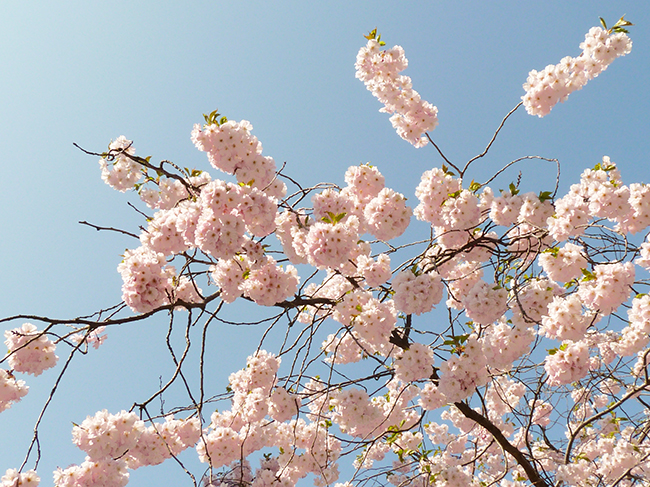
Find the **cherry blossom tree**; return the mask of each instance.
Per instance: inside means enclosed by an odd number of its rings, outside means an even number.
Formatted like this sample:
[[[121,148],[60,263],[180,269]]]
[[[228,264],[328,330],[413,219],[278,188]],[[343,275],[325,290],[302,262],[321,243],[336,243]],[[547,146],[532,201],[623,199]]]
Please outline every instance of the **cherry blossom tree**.
[[[473,486],[650,485],[650,358],[650,297],[644,292],[650,267],[650,186],[627,182],[607,155],[586,170],[566,195],[559,195],[559,162],[536,155],[513,159],[486,181],[471,180],[473,164],[485,156],[512,114],[521,108],[541,118],[632,49],[624,17],[614,25],[591,28],[580,45],[581,53],[529,74],[521,101],[504,118],[483,152],[460,165],[449,160],[431,135],[438,124],[438,109],[419,95],[406,75],[407,59],[401,46],[387,49],[374,29],[356,58],[356,75],[381,103],[398,135],[419,150],[431,150],[440,159],[414,183],[418,204],[411,209],[404,196],[390,188],[378,168],[368,164],[348,168],[344,187],[326,183],[306,188],[290,176],[290,164],[280,166],[262,148],[250,122],[230,120],[213,110],[190,133],[196,149],[205,152],[212,170],[188,168],[138,155],[135,143],[121,135],[103,152],[82,151],[98,157],[103,181],[120,192],[135,191],[141,198],[143,222],[139,232],[84,223],[98,230],[119,232],[135,239],[116,267],[123,280],[121,303],[87,316],[60,319],[26,314],[4,318],[7,351],[0,370],[0,411],[17,407],[29,388],[23,374],[36,376],[53,367],[57,372],[23,464],[4,473],[1,486],[39,485],[39,425],[71,362],[101,346],[111,330],[160,315],[168,316],[167,343],[176,370],[152,397],[135,400],[129,411],[100,411],[74,424],[71,437],[86,459],[54,473],[55,486],[125,486],[132,470],[170,460],[186,471],[189,484],[209,486],[292,486],[304,481],[319,485]],[[244,300],[267,309],[266,333],[252,354],[232,369],[227,391],[211,390],[205,365],[206,339],[231,303]],[[556,187],[522,194],[519,178],[500,191],[491,187],[510,167],[534,161],[551,165],[558,172]],[[157,411],[154,403],[179,382],[186,391],[183,405]],[[408,230],[417,225],[430,227],[429,238],[413,241]],[[181,330],[187,341],[180,352],[169,343],[172,330]],[[205,469],[191,472],[184,460],[193,449]],[[192,382],[191,356],[198,347],[198,377]]]

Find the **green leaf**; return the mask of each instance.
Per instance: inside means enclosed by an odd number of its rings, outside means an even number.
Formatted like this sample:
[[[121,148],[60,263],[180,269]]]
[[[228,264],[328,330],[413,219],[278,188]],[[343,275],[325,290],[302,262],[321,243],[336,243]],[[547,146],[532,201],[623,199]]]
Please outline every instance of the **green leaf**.
[[[447,175],[454,176],[455,174],[454,172],[450,171],[448,167],[447,166],[443,164],[442,167],[442,169],[445,175]]]
[[[548,349],[547,351],[549,355],[553,355],[557,353],[558,349],[556,348],[552,348],[554,349]]]
[[[585,282],[589,281],[597,279],[596,278],[596,277],[592,272],[588,270],[583,268],[581,270],[584,277],[583,277],[582,281]]]
[[[613,164],[608,165],[604,165],[600,163],[599,163],[594,166],[594,170],[596,171],[601,170],[607,172],[608,172],[616,168],[617,167]]]
[[[604,19],[601,17],[599,17],[600,22],[603,27],[605,30],[609,30]]]
[[[631,26],[635,25],[634,24],[624,19],[624,14],[616,23],[611,29],[611,31],[628,33],[628,31],[623,27]]]
[[[363,37],[369,40],[376,39],[377,33],[377,28],[374,28],[373,30],[369,32],[369,34]]]
[[[510,183],[509,186],[509,190],[512,196],[516,195],[520,192],[519,191],[515,185],[513,184],[515,183]]]
[[[336,224],[340,222],[346,215],[346,213],[335,214],[332,212],[327,212],[328,217],[329,217],[327,222],[329,223]]]
[[[203,116],[205,120],[207,125],[219,125],[218,118],[221,115],[218,113],[218,109],[213,111],[208,115],[204,114],[203,115]],[[226,117],[222,117],[223,120]]]
[[[539,193],[538,197],[541,202],[542,202],[553,199],[552,198],[552,192],[548,191],[543,191]]]
[[[557,258],[557,257],[559,253],[559,247],[555,246],[556,247],[549,248],[543,251],[542,253],[548,253]]]

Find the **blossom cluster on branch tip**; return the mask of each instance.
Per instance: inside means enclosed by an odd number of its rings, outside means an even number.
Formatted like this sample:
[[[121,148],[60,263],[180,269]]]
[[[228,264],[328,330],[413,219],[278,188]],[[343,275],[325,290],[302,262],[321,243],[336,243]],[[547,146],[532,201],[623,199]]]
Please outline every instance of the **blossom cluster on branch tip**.
[[[120,136],[109,144],[109,149],[105,156],[100,159],[99,163],[101,171],[102,180],[118,191],[124,192],[132,188],[142,177],[142,171],[140,165],[129,156],[135,155],[135,149],[132,145],[132,141],[128,140],[124,136]]]
[[[523,86],[526,93],[522,98],[524,106],[529,114],[541,117],[547,115],[558,102],[564,102],[572,92],[582,89],[588,81],[596,77],[605,70],[618,57],[631,53],[632,43],[624,30],[593,27],[585,36],[585,41],[579,45],[583,52],[577,57],[566,56],[557,65],[549,65],[542,71],[533,70],[529,73],[527,81]],[[625,21],[622,25],[632,25]]]
[[[357,78],[364,82],[367,88],[384,106],[380,111],[391,114],[390,121],[400,137],[417,147],[421,147],[427,144],[428,140],[423,134],[434,129],[438,124],[438,109],[430,103],[422,99],[418,92],[412,88],[411,78],[400,74],[408,65],[403,48],[399,46],[383,50],[381,48],[383,44],[376,36],[376,29],[368,37],[367,45],[359,50],[355,65]]]

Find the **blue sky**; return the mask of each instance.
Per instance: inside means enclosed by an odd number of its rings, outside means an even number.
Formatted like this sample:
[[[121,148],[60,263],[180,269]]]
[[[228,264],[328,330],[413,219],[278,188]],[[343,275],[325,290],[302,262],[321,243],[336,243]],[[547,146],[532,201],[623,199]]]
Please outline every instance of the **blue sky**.
[[[625,183],[650,181],[649,163],[650,8],[646,2],[565,1],[346,2],[96,1],[4,2],[0,10],[0,165],[3,177],[0,220],[3,278],[0,283],[3,317],[21,312],[71,318],[119,302],[121,281],[116,268],[123,250],[134,244],[124,236],[95,231],[79,224],[80,220],[137,231],[142,219],[125,203],[136,198],[113,191],[100,180],[97,160],[72,147],[73,141],[91,151],[102,151],[110,140],[122,134],[133,140],[139,155],[171,160],[182,166],[210,169],[205,156],[194,148],[189,137],[192,125],[215,108],[233,120],[249,119],[267,154],[287,164],[287,173],[307,185],[328,180],[342,185],[346,167],[370,161],[386,175],[387,185],[405,194],[415,207],[414,190],[423,171],[441,163],[431,146],[417,150],[397,137],[380,105],[354,76],[354,60],[367,32],[376,26],[389,46],[400,43],[405,49],[415,90],[439,109],[440,126],[431,134],[452,161],[463,162],[481,151],[505,114],[519,102],[528,72],[580,53],[578,46],[600,15],[612,25],[623,13],[632,23],[633,53],[614,62],[609,69],[542,120],[518,110],[489,154],[468,177],[481,180],[514,158],[533,154],[561,160],[563,190],[576,181],[581,171],[608,155],[620,166]],[[163,346],[165,318],[109,331],[109,339],[99,350],[74,363],[45,418],[41,435],[42,461],[38,471],[48,486],[53,468],[83,461],[83,453],[70,443],[71,424],[104,407],[115,412],[149,396],[170,368]],[[0,473],[21,464],[33,424],[56,373],[53,369],[36,378],[26,377],[31,392],[21,403],[0,415]],[[215,390],[224,390],[228,374],[244,365],[245,357],[254,350],[259,330],[219,327],[214,342],[213,378]],[[186,479],[178,467],[170,465],[135,471],[129,485],[185,484]],[[524,191],[552,190],[554,168],[537,162],[521,166]],[[504,187],[518,176],[514,169],[494,187]],[[248,316],[250,308],[235,307],[231,317]]]

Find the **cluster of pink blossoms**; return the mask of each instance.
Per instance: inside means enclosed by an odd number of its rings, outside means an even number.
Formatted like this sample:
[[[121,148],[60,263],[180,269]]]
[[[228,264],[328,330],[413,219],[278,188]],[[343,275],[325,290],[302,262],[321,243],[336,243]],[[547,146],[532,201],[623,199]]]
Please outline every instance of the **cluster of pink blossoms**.
[[[402,235],[410,222],[412,211],[405,203],[406,197],[384,186],[384,178],[375,166],[361,165],[348,168],[345,175],[346,186],[340,191],[328,189],[312,197],[314,208],[313,213],[314,219],[288,211],[280,214],[276,220],[276,235],[282,244],[284,253],[294,263],[308,263],[320,269],[335,269],[347,276],[363,275],[373,287],[382,284],[390,278],[390,259],[382,253],[375,262],[369,258],[371,246],[360,242],[360,237],[367,232],[381,240],[387,241]]]
[[[440,209],[444,202],[448,199],[450,194],[454,194],[461,190],[462,181],[458,178],[454,178],[452,174],[440,168],[434,168],[424,172],[416,189],[415,194],[420,203],[414,210],[415,216],[420,220],[428,222],[434,226],[442,226],[444,222]]]
[[[214,281],[221,289],[221,298],[228,303],[243,295],[251,299],[257,304],[265,306],[271,306],[282,301],[287,297],[295,293],[297,289],[298,277],[296,267],[288,266],[284,269],[280,268],[272,257],[266,256],[258,262],[250,259],[246,256],[240,256],[227,260],[220,259],[216,266],[211,267],[211,275]]]
[[[54,353],[56,346],[44,333],[37,330],[36,326],[29,323],[25,323],[19,328],[11,330],[5,331],[5,343],[8,348],[9,357],[8,362],[14,371],[26,373],[36,376],[40,375],[43,371],[55,366],[58,358]]]
[[[568,341],[563,342],[562,346],[553,354],[546,357],[544,366],[546,371],[549,376],[549,383],[552,385],[568,384],[584,377],[591,365],[589,349],[588,344],[583,340],[574,342]]]
[[[628,300],[631,292],[635,277],[634,263],[630,262],[625,263],[619,263],[601,264],[594,266],[592,277],[586,277],[581,281],[577,292],[583,304],[591,310],[598,310],[605,315],[609,315],[617,309]]]
[[[592,169],[587,169],[582,173],[580,183],[572,185],[568,194],[555,201],[555,215],[546,221],[551,237],[558,241],[564,241],[573,236],[579,236],[583,234],[587,224],[591,218],[604,218],[616,224],[614,230],[630,233],[636,233],[646,228],[650,223],[650,186],[643,184],[624,185],[615,164],[605,155],[602,161]]]
[[[13,405],[13,403],[20,401],[20,399],[26,395],[29,389],[23,380],[17,380],[12,373],[0,368],[0,413]]]
[[[565,101],[570,93],[579,90],[590,80],[596,77],[609,66],[614,59],[627,54],[631,51],[632,42],[624,32],[612,34],[600,27],[592,27],[585,37],[585,41],[579,45],[583,52],[576,58],[568,56],[562,59],[558,65],[550,65],[540,72],[534,70],[530,72],[526,83],[523,85],[526,93],[522,98],[525,108],[529,114],[541,117],[547,115],[556,103]]]
[[[447,402],[456,402],[464,399],[470,396],[476,388],[486,384],[489,379],[487,367],[487,360],[480,342],[476,338],[472,336],[468,340],[464,347],[463,353],[459,355],[452,355],[447,361],[443,362],[440,368],[442,375],[438,388],[440,393],[444,395]]]
[[[286,192],[286,186],[276,179],[274,159],[261,156],[262,148],[258,140],[249,133],[252,127],[247,121],[208,124],[202,128],[196,125],[191,136],[198,149],[206,151],[213,166],[230,174],[235,173],[240,185],[212,179],[207,173],[194,171],[183,182],[177,179],[161,178],[148,181],[157,184],[157,189],[138,187],[133,177],[123,177],[121,185],[110,184],[120,190],[136,187],[146,203],[157,211],[140,237],[142,247],[126,251],[123,262],[117,267],[123,278],[123,300],[136,312],[145,313],[170,303],[196,303],[201,301],[201,291],[192,278],[184,275],[178,276],[174,268],[168,264],[167,258],[197,248],[218,260],[218,266],[234,269],[231,260],[237,256],[247,256],[249,250],[256,245],[246,234],[259,237],[267,236],[276,229],[277,202]],[[295,293],[298,281],[297,274],[292,265],[283,270],[272,258],[256,258],[235,277],[237,283],[223,289],[225,300],[231,300],[242,294],[263,305],[272,305]],[[133,152],[130,141],[120,137],[121,146],[113,149]],[[131,159],[121,156],[125,161],[132,163]]]
[[[410,270],[405,270],[396,275],[392,282],[395,293],[394,298],[396,308],[406,314],[414,314],[419,315],[431,311],[435,305],[439,303],[442,297],[444,287],[438,274],[434,272],[416,275]]]
[[[367,291],[348,292],[342,301],[333,310],[333,319],[345,326],[351,334],[350,336],[344,334],[339,340],[345,342],[340,344],[330,337],[326,341],[330,350],[335,350],[346,343],[349,346],[358,351],[360,346],[364,354],[369,355],[378,354],[388,357],[392,347],[389,342],[389,337],[397,322],[397,311],[394,300],[387,300],[383,302],[374,297],[372,293]],[[336,361],[342,364],[345,356],[355,357],[354,353],[342,353],[340,357],[336,356]]]
[[[247,358],[247,367],[231,375],[229,380],[233,395],[231,410],[212,413],[210,428],[205,430],[196,447],[200,460],[209,464],[214,468],[230,465],[228,470],[237,472],[241,467],[241,458],[267,447],[278,447],[280,454],[268,455],[252,482],[254,487],[264,487],[275,481],[282,485],[295,485],[298,480],[311,473],[316,475],[315,485],[327,485],[338,478],[337,460],[341,449],[340,442],[328,433],[320,418],[313,422],[308,422],[301,418],[291,419],[299,413],[300,401],[298,396],[277,385],[277,374],[280,364],[280,359],[262,350]],[[251,467],[244,463],[243,473]]]
[[[121,412],[114,415],[104,410],[86,418],[80,425],[74,427],[72,433],[74,443],[87,454],[85,461],[80,465],[73,465],[65,469],[60,468],[54,472],[54,486],[59,487],[94,487],[100,485],[108,487],[124,487],[128,482],[129,476],[128,469],[136,469],[142,466],[156,465],[196,444],[200,435],[200,421],[196,418],[184,420],[176,420],[169,415],[164,423],[154,423],[148,427],[133,413]]]
[[[630,356],[642,352],[647,345],[650,339],[650,295],[645,295],[637,297],[632,300],[632,307],[628,311],[628,318],[629,324],[621,332],[620,340],[612,345],[613,350],[621,356]]]
[[[357,388],[347,388],[342,390],[330,392],[328,396],[323,398],[323,403],[314,402],[309,405],[312,414],[328,418],[343,431],[352,436],[367,439],[380,438],[389,426],[403,424],[405,432],[412,425],[416,424],[418,420],[418,414],[408,408],[409,403],[416,397],[419,389],[415,386],[392,380],[386,384],[387,394],[383,396],[370,397],[367,392]],[[372,463],[372,458],[366,458],[364,464],[369,467]],[[386,450],[380,451],[375,459],[381,459]],[[404,433],[404,438],[410,435]]]
[[[0,479],[0,487],[34,487],[38,486],[40,482],[40,478],[33,469],[23,473],[19,473],[16,469],[8,469],[5,474]]]
[[[167,210],[159,210],[151,220],[146,231],[140,237],[143,246],[166,255],[178,254],[192,248],[197,248],[218,258],[230,258],[240,251],[245,241],[245,232],[261,237],[268,235],[275,229],[275,215],[277,208],[275,199],[256,188],[229,183],[219,180],[207,181],[203,178],[204,183],[197,201],[185,200],[178,202],[174,208]]]
[[[141,198],[150,208],[155,209],[169,210],[191,197],[192,193],[188,189],[180,180],[163,177],[153,181],[157,187],[140,187],[139,193]],[[208,172],[195,170],[192,174],[195,176],[188,177],[186,181],[194,188],[200,188],[209,182],[211,178]]]
[[[172,267],[165,267],[167,263],[164,254],[152,251],[144,247],[140,247],[134,250],[127,250],[124,255],[124,260],[117,266],[123,280],[122,293],[124,302],[135,311],[143,313],[149,312],[158,307],[168,303],[172,295],[173,285],[176,276]]]
[[[561,296],[554,297],[541,321],[540,333],[547,337],[556,339],[578,341],[586,335],[588,327],[596,321],[597,317],[596,312],[583,312],[583,307],[580,298],[576,293],[565,297]]]
[[[219,125],[215,123],[209,124],[202,127],[196,123],[192,132],[192,141],[199,150],[207,152],[208,158],[213,167],[226,173],[235,175],[238,182],[254,187],[277,199],[282,198],[286,192],[286,186],[280,181],[276,179],[276,166],[272,157],[262,156],[262,145],[256,137],[251,134],[253,127],[248,121],[243,120],[240,122],[228,121]]]
[[[58,359],[54,352],[56,347],[55,343],[48,338],[45,333],[38,330],[33,324],[25,323],[21,327],[5,331],[5,341],[8,351],[3,361],[6,360],[12,371],[0,370],[0,412],[4,411],[20,400],[27,394],[29,388],[23,380],[16,379],[12,372],[26,373],[36,376],[40,375],[43,371],[55,366]]]
[[[355,65],[357,78],[364,82],[368,90],[384,104],[382,111],[391,114],[390,121],[400,137],[417,147],[421,147],[427,144],[428,140],[423,134],[434,129],[438,125],[437,108],[421,98],[418,92],[413,89],[410,77],[398,74],[407,67],[408,62],[401,46],[395,46],[391,49],[382,50],[380,43],[377,39],[369,39],[367,45],[359,50]]]
[[[105,182],[115,189],[122,192],[132,188],[143,177],[142,169],[139,164],[129,157],[135,155],[135,149],[132,141],[123,136],[120,136],[109,144],[109,148],[108,155],[99,161],[102,177]]]
[[[587,269],[588,263],[582,252],[582,250],[578,245],[568,242],[563,247],[547,250],[539,256],[539,263],[542,267],[549,278],[556,282],[568,282],[581,276],[582,269]]]
[[[480,324],[486,325],[495,322],[504,314],[507,309],[507,302],[508,294],[507,290],[497,285],[491,284],[481,280],[471,288],[469,292],[461,301],[465,309],[465,314],[472,320]]]
[[[433,368],[433,350],[429,346],[419,343],[414,343],[408,349],[400,351],[395,358],[395,375],[397,379],[406,382],[410,382],[431,377]]]

